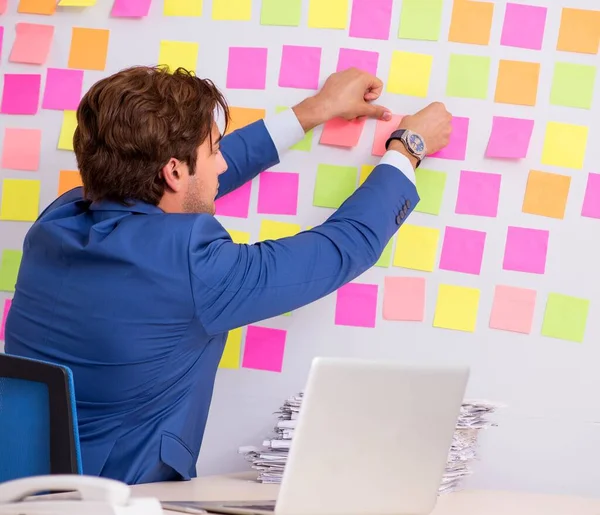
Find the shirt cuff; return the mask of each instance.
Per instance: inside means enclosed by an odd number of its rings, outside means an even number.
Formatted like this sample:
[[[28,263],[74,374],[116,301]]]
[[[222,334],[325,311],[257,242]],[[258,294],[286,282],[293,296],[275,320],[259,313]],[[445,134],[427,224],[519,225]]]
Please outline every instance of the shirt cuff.
[[[276,114],[265,116],[264,123],[280,157],[283,152],[299,142],[305,137],[305,133],[293,109],[289,108]]]
[[[400,170],[412,183],[416,185],[416,178],[414,169],[412,164],[408,158],[399,152],[392,150],[388,150],[381,159],[379,164],[385,164],[393,166]]]

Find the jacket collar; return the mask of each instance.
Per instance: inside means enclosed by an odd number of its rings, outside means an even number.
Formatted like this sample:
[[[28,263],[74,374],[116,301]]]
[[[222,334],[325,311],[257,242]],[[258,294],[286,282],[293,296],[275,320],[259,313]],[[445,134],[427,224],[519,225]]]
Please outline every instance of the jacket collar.
[[[102,201],[96,201],[91,203],[88,209],[94,211],[114,211],[145,214],[164,214],[164,211],[157,206],[140,201],[131,201],[126,205],[113,201],[106,200]]]

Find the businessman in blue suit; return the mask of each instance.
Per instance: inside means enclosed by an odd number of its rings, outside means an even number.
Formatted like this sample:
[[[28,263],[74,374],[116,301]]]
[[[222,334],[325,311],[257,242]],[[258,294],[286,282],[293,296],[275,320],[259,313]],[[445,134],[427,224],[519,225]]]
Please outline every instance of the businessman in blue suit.
[[[130,484],[194,478],[213,389],[213,384],[229,330],[291,311],[324,297],[373,266],[387,244],[418,203],[414,169],[425,156],[448,144],[452,116],[438,103],[403,119],[398,131],[390,135],[388,150],[366,181],[322,225],[288,238],[249,245],[235,244],[215,216],[215,201],[280,161],[280,154],[303,138],[305,132],[333,118],[371,117],[389,120],[389,111],[373,103],[381,94],[382,82],[355,69],[331,75],[318,93],[286,111],[221,137],[216,120],[218,112],[227,120],[227,103],[213,84],[181,69],[170,75],[159,68],[134,67],[97,82],[84,97],[78,109],[74,148],[84,187],[66,192],[43,211],[26,236],[16,289],[6,326],[5,352],[68,365],[74,374],[84,473],[117,479]]]

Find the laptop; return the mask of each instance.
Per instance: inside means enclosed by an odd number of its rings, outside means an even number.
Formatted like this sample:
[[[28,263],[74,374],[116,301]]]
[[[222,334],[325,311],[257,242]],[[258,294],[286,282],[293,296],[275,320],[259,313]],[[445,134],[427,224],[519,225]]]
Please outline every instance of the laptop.
[[[412,366],[399,362],[362,360],[349,358],[316,358],[312,364],[288,458],[277,498],[266,502],[163,502],[164,509],[193,513],[212,513],[242,515],[418,515],[429,515],[434,509],[469,377],[469,368]]]

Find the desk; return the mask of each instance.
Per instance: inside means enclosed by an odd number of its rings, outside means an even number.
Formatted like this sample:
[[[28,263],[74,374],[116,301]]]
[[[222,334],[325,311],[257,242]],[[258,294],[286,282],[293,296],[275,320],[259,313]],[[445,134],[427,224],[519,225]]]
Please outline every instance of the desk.
[[[576,497],[530,494],[513,492],[489,491],[465,491],[441,496],[432,515],[600,515],[600,499],[589,499]],[[188,482],[147,484],[131,487],[135,496],[153,496],[163,500],[244,501],[242,500],[259,501],[275,499],[278,491],[278,485],[264,485],[251,481],[255,476],[252,472],[230,475],[201,477]]]

